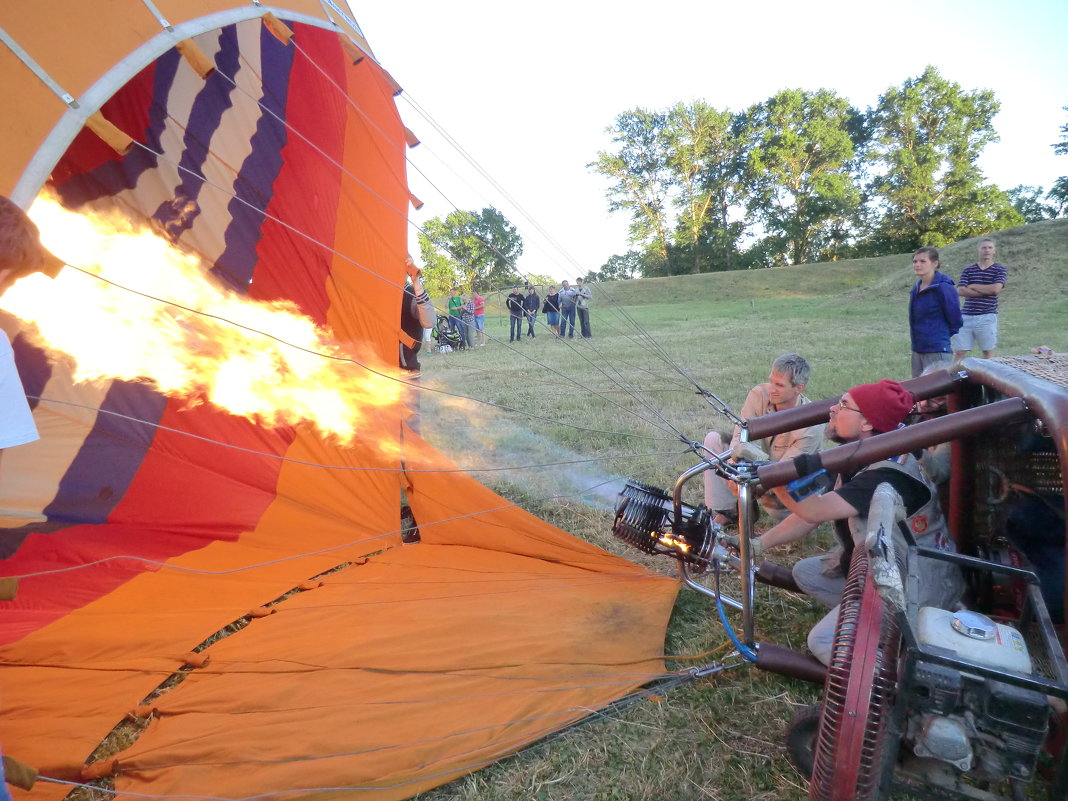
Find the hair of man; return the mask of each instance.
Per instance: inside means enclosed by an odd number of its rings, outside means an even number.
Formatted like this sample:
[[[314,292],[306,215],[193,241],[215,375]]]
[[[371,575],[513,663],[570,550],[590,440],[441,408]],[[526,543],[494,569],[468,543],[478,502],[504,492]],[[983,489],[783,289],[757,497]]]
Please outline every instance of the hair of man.
[[[19,277],[36,271],[43,266],[44,256],[41,246],[37,227],[21,208],[8,198],[0,195],[0,272],[12,271],[13,276]]]
[[[807,385],[811,370],[809,365],[805,359],[796,353],[787,353],[779,356],[772,364],[771,371],[780,373],[789,377],[792,386]]]

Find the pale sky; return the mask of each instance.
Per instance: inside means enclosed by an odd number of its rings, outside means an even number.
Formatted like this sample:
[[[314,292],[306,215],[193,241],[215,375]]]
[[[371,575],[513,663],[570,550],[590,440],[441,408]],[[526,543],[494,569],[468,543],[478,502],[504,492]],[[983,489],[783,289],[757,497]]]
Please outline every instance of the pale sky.
[[[832,89],[861,109],[875,104],[880,94],[932,65],[965,89],[992,89],[1003,106],[994,123],[1002,141],[988,147],[979,163],[988,179],[1006,190],[1018,184],[1049,186],[1068,171],[1068,156],[1055,156],[1052,148],[1068,113],[1068,3],[1064,0],[905,0],[871,4],[844,1],[723,3],[682,0],[596,2],[581,0],[512,4],[495,0],[410,0],[406,2],[350,0],[350,6],[378,59],[406,90],[397,102],[404,121],[424,143],[410,152],[411,161],[448,197],[447,201],[409,165],[409,186],[427,205],[411,217],[417,222],[461,208],[475,210],[494,204],[521,230],[526,244],[520,271],[572,278],[576,273],[599,268],[610,255],[627,252],[625,215],[607,213],[606,181],[585,166],[611,144],[604,132],[619,113],[637,106],[660,110],[680,101],[702,100],[738,112],[784,88]],[[525,217],[436,134],[405,97],[420,105],[527,213]],[[410,251],[419,258],[415,230],[410,228]],[[539,227],[568,255],[553,247]]]

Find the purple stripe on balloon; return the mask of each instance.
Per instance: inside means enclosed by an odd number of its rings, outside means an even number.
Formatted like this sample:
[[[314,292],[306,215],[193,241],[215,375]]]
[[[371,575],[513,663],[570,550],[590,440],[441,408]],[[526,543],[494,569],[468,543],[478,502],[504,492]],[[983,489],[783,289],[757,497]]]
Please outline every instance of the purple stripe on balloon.
[[[144,143],[148,149],[136,146],[121,160],[108,162],[86,173],[72,177],[56,187],[64,206],[75,208],[97,199],[114,195],[134,187],[143,173],[158,166],[158,158],[153,151],[161,152],[161,138],[167,123],[168,99],[182,58],[176,50],[171,50],[161,56],[154,65],[153,86],[148,127],[145,133]]]
[[[212,271],[240,292],[247,291],[258,259],[257,248],[261,235],[261,229],[272,194],[272,187],[282,168],[282,151],[287,139],[285,124],[289,80],[295,48],[283,44],[263,26],[260,33],[261,75],[263,92],[261,103],[268,110],[260,114],[256,129],[250,141],[251,151],[242,164],[234,186],[236,196],[228,205],[231,221],[225,233],[225,248]]]
[[[50,521],[61,521],[68,524],[103,523],[127,491],[153,441],[158,423],[166,407],[167,399],[144,384],[115,381],[105,397],[93,428],[61,480],[57,495],[43,511]],[[136,422],[106,413],[112,411],[150,423]]]

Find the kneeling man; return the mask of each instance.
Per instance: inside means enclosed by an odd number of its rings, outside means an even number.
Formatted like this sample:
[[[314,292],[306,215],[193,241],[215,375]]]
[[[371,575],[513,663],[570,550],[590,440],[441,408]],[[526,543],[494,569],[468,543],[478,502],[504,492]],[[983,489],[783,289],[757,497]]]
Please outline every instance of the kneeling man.
[[[792,514],[751,543],[754,559],[767,550],[798,540],[824,522],[836,521],[835,529],[842,547],[824,555],[799,561],[793,568],[794,580],[805,593],[833,608],[812,630],[808,638],[809,649],[823,664],[829,664],[840,603],[854,543],[863,546],[867,531],[866,519],[874,491],[881,482],[889,483],[902,498],[906,512],[906,523],[919,546],[955,552],[939,505],[937,489],[910,453],[871,464],[852,475],[839,475],[834,491],[795,501],[782,486],[774,492]],[[826,435],[841,444],[857,442],[900,427],[916,402],[911,393],[896,381],[884,379],[876,383],[860,385],[845,393],[831,411]],[[952,609],[962,588],[958,569],[947,563],[924,559],[921,605]]]
[[[741,417],[746,420],[809,403],[809,399],[802,394],[810,375],[810,366],[799,354],[788,353],[780,356],[773,362],[768,382],[757,385],[749,392],[741,410]],[[823,443],[824,425],[818,424],[754,442],[775,461],[783,461],[800,455],[819,451]],[[706,507],[713,511],[715,521],[720,524],[737,522],[737,487],[708,470],[704,475]],[[759,499],[767,512],[776,520],[783,520],[789,513],[772,494],[766,494]],[[712,453],[721,453],[724,449],[722,438],[717,431],[707,433],[704,444]],[[736,427],[729,446],[734,449],[740,444],[741,429]]]

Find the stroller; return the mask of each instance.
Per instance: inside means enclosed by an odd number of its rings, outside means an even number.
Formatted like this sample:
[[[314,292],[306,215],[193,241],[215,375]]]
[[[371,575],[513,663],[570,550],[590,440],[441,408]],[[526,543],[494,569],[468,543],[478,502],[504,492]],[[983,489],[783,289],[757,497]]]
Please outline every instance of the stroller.
[[[433,350],[439,353],[445,353],[466,348],[459,327],[460,323],[458,319],[445,315],[438,315],[432,335],[437,344]]]

